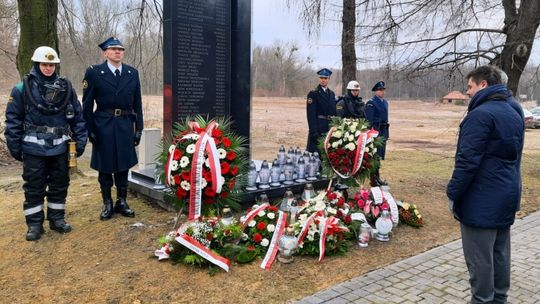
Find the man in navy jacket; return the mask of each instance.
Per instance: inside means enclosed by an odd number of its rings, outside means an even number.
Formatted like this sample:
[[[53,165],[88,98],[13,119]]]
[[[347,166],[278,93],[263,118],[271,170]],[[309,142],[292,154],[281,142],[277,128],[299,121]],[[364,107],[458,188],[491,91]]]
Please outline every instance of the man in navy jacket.
[[[523,111],[506,86],[501,83],[501,74],[496,68],[489,66],[482,66],[467,74],[468,84],[467,94],[472,97],[468,107],[468,112],[460,125],[455,161],[455,167],[447,188],[450,209],[461,224],[461,231],[464,255],[470,276],[472,303],[506,303],[507,294],[510,284],[510,226],[514,223],[515,213],[519,210],[521,190],[520,164],[524,141],[524,124]]]
[[[126,202],[129,169],[138,162],[135,147],[139,144],[143,127],[143,121],[141,89],[138,71],[131,66],[122,63],[124,55],[124,47],[118,38],[111,37],[99,45],[103,52],[104,56],[107,60],[102,64],[90,66],[86,71],[83,82],[83,113],[88,129],[89,138],[93,146],[92,150],[91,167],[99,172],[98,179],[100,184],[103,201],[103,207],[100,216],[100,220],[109,220],[115,212],[127,217],[133,217],[135,213]],[[118,198],[113,210],[111,191],[114,182]]]

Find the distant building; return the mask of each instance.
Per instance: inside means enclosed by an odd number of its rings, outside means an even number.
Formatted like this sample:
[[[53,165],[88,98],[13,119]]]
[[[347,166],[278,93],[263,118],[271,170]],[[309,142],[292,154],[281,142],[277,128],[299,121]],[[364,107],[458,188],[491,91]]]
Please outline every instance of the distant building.
[[[468,104],[469,100],[468,96],[458,91],[453,91],[449,93],[446,96],[442,97],[441,102],[444,103],[464,104]]]

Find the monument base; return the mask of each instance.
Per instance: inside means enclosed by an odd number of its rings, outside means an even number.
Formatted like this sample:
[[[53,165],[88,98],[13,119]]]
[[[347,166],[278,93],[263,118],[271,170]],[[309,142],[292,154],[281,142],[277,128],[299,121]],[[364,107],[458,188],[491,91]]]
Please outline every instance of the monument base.
[[[129,190],[136,193],[145,199],[154,203],[167,210],[171,211],[175,210],[172,202],[166,192],[168,189],[163,187],[163,185],[156,185],[153,173],[154,173],[154,169],[142,169],[140,170],[131,170],[128,182],[129,182],[128,186]],[[295,183],[291,185],[283,185],[276,187],[271,187],[264,189],[258,189],[252,191],[244,190],[241,196],[241,200],[240,202],[243,208],[249,208],[262,193],[266,193],[271,203],[282,198],[284,195],[286,190],[289,189],[295,194],[300,195],[307,183],[311,183],[315,189],[325,189],[328,185],[329,180],[323,179],[316,179],[318,180],[299,183]]]

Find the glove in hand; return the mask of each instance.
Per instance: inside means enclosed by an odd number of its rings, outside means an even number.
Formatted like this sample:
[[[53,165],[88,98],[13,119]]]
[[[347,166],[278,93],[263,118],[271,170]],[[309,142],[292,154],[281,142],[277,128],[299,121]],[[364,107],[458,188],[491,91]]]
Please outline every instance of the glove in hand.
[[[134,137],[134,145],[137,146],[139,145],[141,139],[142,133],[142,132],[143,131],[139,130],[135,132]]]

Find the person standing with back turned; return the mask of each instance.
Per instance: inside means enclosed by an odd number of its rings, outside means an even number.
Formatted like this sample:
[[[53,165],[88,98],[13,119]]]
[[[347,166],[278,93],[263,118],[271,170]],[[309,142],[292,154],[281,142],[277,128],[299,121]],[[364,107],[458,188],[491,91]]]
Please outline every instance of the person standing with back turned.
[[[128,206],[127,199],[128,173],[130,168],[138,162],[135,147],[140,143],[143,127],[143,121],[141,89],[138,71],[131,66],[122,63],[124,55],[124,47],[118,38],[111,37],[99,45],[107,61],[99,65],[90,66],[86,71],[83,82],[83,113],[87,124],[89,139],[93,145],[91,163],[91,167],[99,172],[98,177],[103,200],[103,206],[100,216],[100,220],[109,220],[115,212],[127,217],[134,217],[136,213]],[[114,182],[117,192],[117,200],[113,209],[111,189]],[[94,104],[96,104],[96,109],[94,112]]]
[[[467,93],[471,98],[466,115],[460,125],[455,160],[455,167],[447,188],[447,195],[449,199],[449,209],[460,224],[464,257],[469,271],[471,291],[471,303],[506,303],[510,283],[511,251],[510,228],[520,207],[521,187],[520,165],[524,141],[524,121],[522,107],[515,101],[507,87],[501,83],[501,75],[496,68],[489,66],[482,66],[467,74],[468,85]]]

